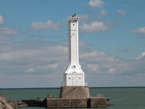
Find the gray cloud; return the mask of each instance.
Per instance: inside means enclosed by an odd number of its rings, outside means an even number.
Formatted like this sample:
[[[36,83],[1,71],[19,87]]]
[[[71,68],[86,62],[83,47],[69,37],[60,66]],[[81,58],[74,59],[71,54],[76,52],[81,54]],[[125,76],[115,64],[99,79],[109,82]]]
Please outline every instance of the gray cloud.
[[[13,40],[12,39],[12,38],[8,36],[0,35],[0,43],[4,43],[5,42]]]
[[[14,29],[6,27],[0,27],[0,35],[14,35],[20,33],[15,29]]]
[[[53,72],[57,72],[54,70],[61,69],[67,65],[68,59],[67,55],[68,53],[68,47],[57,44],[57,45],[49,43],[48,45],[41,45],[37,47],[34,48],[35,45],[31,46],[26,46],[25,43],[27,44],[28,43],[27,41],[20,46],[10,46],[12,45],[3,46],[4,50],[0,52],[0,56],[1,70],[5,74],[23,74],[27,73],[40,74],[44,74]],[[102,52],[99,52],[94,50],[91,51],[86,51],[82,52],[81,50],[80,58],[86,64],[83,66],[88,66],[88,68],[89,70],[94,69],[93,71],[98,71],[99,68],[100,69],[99,72],[104,72],[104,69],[106,73],[116,72],[114,71],[118,69],[121,67],[118,68],[113,66],[114,64],[115,66],[117,65],[116,62],[121,66],[119,62],[119,59],[117,59]],[[107,63],[112,63],[113,65],[108,67]],[[103,64],[102,66],[98,65],[98,63]],[[98,69],[96,68],[95,67],[94,65],[98,66]],[[37,41],[37,43],[41,42],[42,43],[41,41]],[[106,65],[104,64],[105,62],[106,64]]]
[[[35,86],[46,86],[49,84],[49,86],[53,86],[58,85],[58,83],[62,82],[63,76],[62,76],[68,63],[68,46],[62,42],[53,43],[45,41],[25,41],[21,42],[18,42],[11,45],[7,44],[1,44],[0,49],[1,47],[0,54],[0,83],[4,83],[5,79],[10,79],[8,80],[14,83],[5,83],[5,85],[7,84],[8,85],[12,84],[17,87],[21,85],[20,84],[16,83],[15,79],[18,81],[20,77],[22,79],[21,84],[24,84],[23,86],[28,87],[29,85],[34,87]],[[145,69],[143,65],[145,64],[145,57],[144,52],[135,59],[130,60],[117,58],[113,56],[95,50],[87,49],[81,49],[80,47],[80,63],[84,72],[86,76],[90,82],[94,80],[90,78],[99,77],[105,78],[107,77],[102,75],[108,75],[117,76],[117,78],[130,78],[130,81],[133,81],[132,77],[129,76],[131,76],[139,74],[141,75],[145,74]],[[80,44],[83,43],[82,46],[86,46],[88,45],[86,42],[80,41]],[[33,80],[28,80],[29,82],[29,84],[25,84],[28,82],[23,82],[27,78],[31,79]],[[54,82],[54,78],[55,78],[59,79],[53,83],[51,82]],[[44,82],[40,83],[37,81],[41,80]],[[46,81],[50,83],[45,84]]]
[[[4,19],[3,16],[0,15],[0,25],[4,23]]]
[[[90,19],[88,15],[86,14],[82,15],[77,15],[78,18],[79,16],[79,23],[85,23],[89,21],[90,21]]]
[[[90,32],[103,31],[107,31],[108,29],[108,27],[102,22],[96,21],[90,24],[84,24],[81,26],[80,27],[80,31],[83,32]]]
[[[80,32],[84,33],[88,33],[99,32],[103,32],[107,31],[112,28],[115,24],[113,21],[107,20],[104,22],[95,21],[89,24],[84,24],[80,26]]]
[[[12,39],[10,36],[14,35],[19,34],[19,31],[18,30],[6,27],[0,27],[0,42],[1,44],[5,44],[5,42],[13,40]]]
[[[58,66],[59,64],[59,67],[63,68],[61,62],[67,59],[66,57],[66,53],[68,49],[67,47],[64,47],[60,45],[53,46],[50,44],[46,46],[47,45],[41,45],[36,47],[32,47],[36,45],[29,46],[29,44],[27,47],[23,42],[23,45],[19,46],[19,44],[14,46],[9,45],[5,46],[6,45],[0,47],[4,48],[4,50],[0,52],[0,59],[1,73],[8,75],[23,74],[28,73],[39,74],[52,73]],[[25,46],[23,46],[24,44]]]
[[[46,29],[58,31],[59,29],[59,24],[60,26],[59,22],[55,24],[54,23],[53,21],[49,20],[46,22],[32,22],[31,27],[31,29]]]
[[[143,58],[141,57],[145,57],[145,52],[143,52],[136,58],[137,60]]]
[[[143,39],[145,38],[145,36],[140,35],[136,38]]]
[[[89,2],[89,6],[93,7],[97,7],[101,8],[104,4],[103,0],[90,0]]]
[[[145,73],[144,71],[145,69],[142,65],[144,65],[145,64],[144,59],[145,59],[144,55],[138,55],[140,56],[136,58],[138,59],[127,60],[126,58],[126,60],[118,58],[116,58],[112,56],[106,54],[102,52],[98,52],[98,51],[93,50],[86,53],[85,53],[80,56],[81,60],[83,60],[82,65],[82,66],[86,66],[87,67],[82,67],[89,73],[94,73],[100,75],[105,74],[120,75],[124,76],[125,75],[135,75],[141,73]],[[134,72],[136,71],[141,71],[139,72]]]
[[[100,9],[100,12],[97,16],[98,19],[102,18],[102,17],[107,15],[108,12],[106,10],[102,9],[101,11]]]
[[[85,42],[81,40],[79,40],[79,46],[92,46],[92,44]]]
[[[141,27],[137,29],[131,29],[131,33],[134,33],[132,34],[136,33],[141,34],[145,34],[145,27]]]
[[[126,11],[124,10],[117,10],[117,11],[121,16],[125,16],[126,15]]]

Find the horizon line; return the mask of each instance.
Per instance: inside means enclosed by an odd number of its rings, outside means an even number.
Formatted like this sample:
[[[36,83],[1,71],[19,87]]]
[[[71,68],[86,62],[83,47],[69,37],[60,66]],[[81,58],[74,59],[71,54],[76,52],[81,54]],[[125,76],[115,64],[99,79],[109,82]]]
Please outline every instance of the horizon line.
[[[3,89],[60,89],[60,87],[28,87],[30,88],[24,87],[26,88],[0,88],[0,90]],[[108,86],[106,87],[88,87],[91,88],[145,88],[145,86]]]

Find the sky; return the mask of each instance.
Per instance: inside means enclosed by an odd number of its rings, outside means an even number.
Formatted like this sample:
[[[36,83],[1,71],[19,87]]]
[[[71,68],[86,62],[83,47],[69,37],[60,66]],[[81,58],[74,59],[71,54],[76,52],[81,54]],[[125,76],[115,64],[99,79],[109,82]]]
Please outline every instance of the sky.
[[[68,64],[68,17],[71,17],[74,13],[79,19],[79,59],[81,67],[85,74],[85,82],[87,82],[89,87],[112,87],[145,86],[145,20],[145,0],[0,0],[0,88],[26,88],[49,87],[61,87],[61,83],[63,82],[63,75]]]

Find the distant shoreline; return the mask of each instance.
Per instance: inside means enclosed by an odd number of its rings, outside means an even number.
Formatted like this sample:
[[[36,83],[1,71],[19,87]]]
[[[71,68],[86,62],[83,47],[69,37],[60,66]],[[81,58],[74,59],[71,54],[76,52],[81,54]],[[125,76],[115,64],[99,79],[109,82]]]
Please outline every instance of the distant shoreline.
[[[37,87],[35,88],[0,88],[0,90],[17,90],[30,89],[60,89],[60,87]],[[126,86],[122,87],[89,87],[89,89],[100,88],[145,88],[145,86]]]

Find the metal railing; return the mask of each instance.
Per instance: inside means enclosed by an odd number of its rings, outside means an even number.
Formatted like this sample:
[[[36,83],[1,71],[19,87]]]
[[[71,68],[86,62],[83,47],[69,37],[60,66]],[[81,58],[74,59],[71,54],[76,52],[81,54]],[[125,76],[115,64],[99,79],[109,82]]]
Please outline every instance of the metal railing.
[[[63,82],[62,85],[63,86],[88,86],[88,83],[86,82],[82,83],[84,82],[78,83],[67,82]]]

